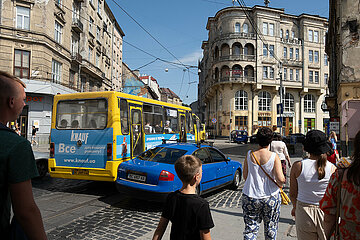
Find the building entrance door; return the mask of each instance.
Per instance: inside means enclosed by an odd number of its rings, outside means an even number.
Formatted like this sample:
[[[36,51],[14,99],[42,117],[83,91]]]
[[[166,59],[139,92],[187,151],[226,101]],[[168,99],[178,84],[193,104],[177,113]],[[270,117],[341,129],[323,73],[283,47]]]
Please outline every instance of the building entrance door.
[[[283,133],[285,136],[289,136],[288,135],[293,133],[293,117],[284,117],[283,120]]]
[[[22,136],[25,138],[27,138],[28,128],[28,111],[29,107],[27,104],[23,109],[19,117],[16,122],[17,122],[19,128]]]

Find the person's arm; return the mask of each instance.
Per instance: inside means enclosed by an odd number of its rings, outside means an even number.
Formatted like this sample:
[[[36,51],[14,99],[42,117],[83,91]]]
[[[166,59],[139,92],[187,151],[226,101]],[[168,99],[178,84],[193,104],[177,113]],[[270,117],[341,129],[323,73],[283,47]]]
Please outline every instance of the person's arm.
[[[205,229],[207,230],[200,230],[200,236],[201,240],[211,240],[211,238],[210,229]]]
[[[248,167],[247,162],[248,158],[247,160],[248,153],[245,158],[243,169],[243,177],[245,181],[246,181],[248,174]]]
[[[18,183],[10,184],[10,191],[13,210],[17,221],[18,221],[29,239],[43,240],[47,239],[42,220],[40,211],[37,206],[34,200],[32,190],[31,179],[23,182]]]
[[[335,229],[336,217],[335,215],[326,214],[325,212],[324,217],[324,225],[323,225],[326,238],[326,239],[330,239],[331,236]]]
[[[169,220],[163,217],[161,217],[157,227],[154,233],[152,240],[161,240],[166,229],[168,224]]]
[[[276,153],[274,164],[274,171],[276,183],[281,187],[286,181],[285,177],[282,170],[281,163],[279,156]]]
[[[291,165],[290,158],[286,144],[284,142],[284,154],[286,159],[288,163],[289,168],[291,168]]]
[[[293,206],[293,208],[291,212],[291,215],[295,217],[295,213],[297,202],[298,188],[297,177],[300,175],[301,171],[301,161],[298,161],[294,163],[290,173],[290,194],[289,194],[291,202],[292,202]]]

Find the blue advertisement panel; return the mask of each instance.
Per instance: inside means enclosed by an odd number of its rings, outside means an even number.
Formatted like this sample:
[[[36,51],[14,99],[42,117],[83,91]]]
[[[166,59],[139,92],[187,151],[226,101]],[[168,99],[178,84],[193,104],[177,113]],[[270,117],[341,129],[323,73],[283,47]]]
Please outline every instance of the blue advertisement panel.
[[[57,166],[76,167],[93,168],[105,168],[107,159],[107,144],[112,142],[113,132],[112,128],[101,130],[62,130],[52,129],[51,134],[51,141],[55,143],[55,160]]]
[[[131,156],[130,153],[131,146],[130,141],[130,135],[118,135],[116,139],[116,157],[117,159],[130,157]]]
[[[187,136],[187,140],[190,141],[195,141],[195,135],[188,133]]]

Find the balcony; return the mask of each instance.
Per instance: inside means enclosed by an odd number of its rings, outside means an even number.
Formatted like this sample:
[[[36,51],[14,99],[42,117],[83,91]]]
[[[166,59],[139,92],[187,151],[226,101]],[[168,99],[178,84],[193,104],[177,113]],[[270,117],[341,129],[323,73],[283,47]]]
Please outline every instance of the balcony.
[[[71,60],[76,63],[81,64],[82,62],[82,57],[79,53],[75,52],[74,52],[72,53],[71,54]]]
[[[302,62],[301,60],[291,59],[286,59],[282,58],[283,62],[283,65],[286,66],[302,67]]]
[[[243,54],[239,55],[233,55],[221,56],[217,59],[214,60],[216,61],[248,61],[255,62],[255,55],[246,55]]]
[[[83,31],[83,25],[80,20],[81,19],[73,19],[72,22],[72,28],[75,32],[82,33]]]
[[[280,39],[282,43],[291,44],[298,45],[302,45],[302,40],[300,39],[296,39],[298,38],[290,39],[282,38]]]
[[[226,33],[228,34],[223,34],[217,37],[216,37],[214,41],[229,39],[239,38],[246,39],[256,40],[256,34],[254,33]]]
[[[234,76],[230,77],[223,77],[217,80],[217,81],[215,80],[214,84],[219,83],[255,83],[255,77],[243,76]]]

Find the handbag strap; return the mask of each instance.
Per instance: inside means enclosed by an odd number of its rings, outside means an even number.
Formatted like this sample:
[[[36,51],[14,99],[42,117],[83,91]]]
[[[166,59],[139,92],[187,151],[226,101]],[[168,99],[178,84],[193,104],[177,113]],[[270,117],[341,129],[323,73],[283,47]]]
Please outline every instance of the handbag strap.
[[[339,230],[339,222],[341,203],[341,184],[343,177],[345,171],[343,170],[339,170],[339,178],[337,192],[337,197],[336,212],[335,235],[335,239],[340,239],[338,238]]]
[[[270,175],[265,171],[256,157],[253,151],[251,151],[251,153],[253,157],[257,163],[260,167],[270,180],[272,180],[273,183],[281,189],[283,188],[281,187],[280,187]]]

